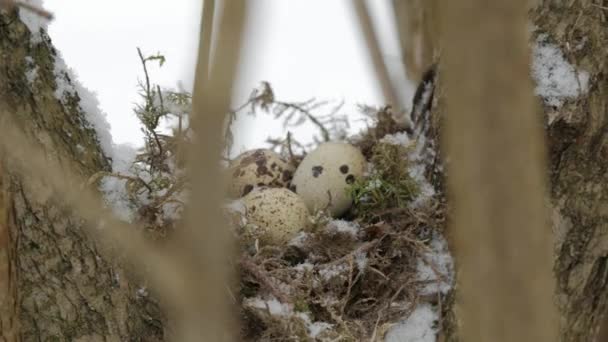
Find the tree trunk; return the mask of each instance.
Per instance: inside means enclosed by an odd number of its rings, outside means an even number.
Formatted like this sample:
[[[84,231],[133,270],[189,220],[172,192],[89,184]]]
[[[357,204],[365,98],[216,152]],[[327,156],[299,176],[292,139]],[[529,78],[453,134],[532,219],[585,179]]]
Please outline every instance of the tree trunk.
[[[39,196],[50,189],[44,184],[44,177],[33,179],[22,176],[2,157],[0,167],[0,270],[0,341],[155,341],[163,339],[164,334],[160,311],[157,304],[138,288],[143,287],[126,275],[123,267],[101,256],[95,243],[85,236],[81,219],[76,216],[59,200],[51,196]],[[61,81],[57,79],[55,64],[59,58],[44,30],[33,33],[23,24],[16,13],[0,13],[0,73],[0,104],[13,122],[44,151],[47,156],[58,160],[81,176],[83,182],[96,172],[110,169],[109,163],[100,148],[98,137],[85,117],[78,94],[65,94],[62,102],[55,95],[61,83],[72,84],[67,74],[60,75]],[[37,39],[30,39],[34,33]]]
[[[532,18],[538,32],[548,34],[550,39],[560,46],[566,57],[575,67],[585,70],[591,75],[588,93],[573,101],[569,101],[556,111],[550,108],[545,108],[551,160],[549,173],[551,178],[553,225],[556,241],[555,274],[557,278],[557,302],[561,312],[562,341],[594,341],[600,321],[605,314],[608,295],[608,177],[608,60],[608,32],[606,26],[608,10],[597,2],[589,0],[567,1],[542,1],[532,13]],[[555,118],[549,123],[549,115]]]
[[[552,231],[554,235],[554,263],[553,268],[556,284],[554,300],[560,312],[560,341],[608,341],[608,321],[606,317],[608,293],[608,185],[608,51],[608,33],[606,29],[608,6],[601,1],[581,0],[566,1],[556,0],[534,1],[530,14],[531,23],[535,28],[535,36],[541,34],[546,34],[549,41],[558,45],[568,61],[578,70],[582,69],[590,74],[588,93],[567,101],[560,107],[545,106],[539,115],[543,115],[548,149],[548,167],[547,174],[549,181]],[[453,306],[444,309],[447,319],[443,322],[445,341],[459,341],[458,324],[459,317]],[[433,110],[435,131],[440,131],[444,108],[444,95],[439,87],[437,104]],[[602,335],[597,337],[601,325]],[[456,293],[456,304],[460,293]]]

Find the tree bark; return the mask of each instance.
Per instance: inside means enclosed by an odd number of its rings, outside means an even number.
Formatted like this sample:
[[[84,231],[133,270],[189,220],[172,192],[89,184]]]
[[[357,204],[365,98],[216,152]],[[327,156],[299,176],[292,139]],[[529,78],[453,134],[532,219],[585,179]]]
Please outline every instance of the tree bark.
[[[21,176],[3,157],[0,161],[0,182],[2,189],[0,200],[0,293],[0,341],[156,341],[165,338],[159,307],[155,302],[138,290],[141,286],[127,275],[123,267],[101,255],[97,245],[84,234],[83,221],[54,196],[39,196],[50,189],[44,184],[44,177],[34,179]],[[67,96],[62,104],[54,95],[58,86],[54,70],[57,54],[45,32],[41,32],[42,39],[32,40],[28,29],[14,13],[0,13],[0,105],[11,115],[10,119],[50,157],[73,170],[83,179],[73,181],[83,182],[96,172],[110,169],[109,162],[101,150],[95,131],[86,120],[77,94]],[[32,82],[26,75],[34,69],[36,77]]]
[[[550,152],[551,201],[553,213],[553,230],[556,238],[555,253],[555,273],[557,280],[557,300],[561,313],[561,332],[563,341],[594,341],[601,319],[605,316],[608,296],[608,171],[608,80],[606,76],[608,69],[608,33],[606,29],[607,9],[598,2],[587,0],[562,1],[544,0],[532,13],[532,19],[537,28],[537,33],[547,33],[550,40],[558,44],[570,62],[578,69],[586,70],[591,75],[588,93],[567,103],[557,110],[545,107],[545,115]],[[549,124],[548,116],[555,117]]]

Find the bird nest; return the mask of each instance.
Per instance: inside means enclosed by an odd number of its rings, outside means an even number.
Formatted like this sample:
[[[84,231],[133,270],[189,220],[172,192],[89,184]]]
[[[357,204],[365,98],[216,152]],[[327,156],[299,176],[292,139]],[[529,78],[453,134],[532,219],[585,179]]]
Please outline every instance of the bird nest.
[[[341,220],[332,219],[321,210],[312,217],[312,228],[302,233],[285,246],[260,246],[253,240],[241,237],[240,274],[239,298],[244,341],[358,341],[362,340],[383,341],[392,327],[408,318],[420,304],[430,305],[437,315],[433,329],[439,330],[452,287],[453,267],[444,237],[446,208],[444,202],[434,195],[419,201],[422,186],[415,177],[409,177],[413,165],[411,147],[384,143],[382,138],[387,134],[401,134],[392,119],[379,116],[380,121],[377,126],[355,142],[365,154],[375,171],[360,183],[353,185],[354,206]],[[386,185],[375,197],[365,191],[371,182]]]

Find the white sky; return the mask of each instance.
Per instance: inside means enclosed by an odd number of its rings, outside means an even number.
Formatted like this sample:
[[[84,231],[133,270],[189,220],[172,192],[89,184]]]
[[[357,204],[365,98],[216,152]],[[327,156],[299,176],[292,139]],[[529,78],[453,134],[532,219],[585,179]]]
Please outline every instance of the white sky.
[[[84,85],[97,93],[103,111],[107,113],[115,142],[139,144],[141,138],[136,117],[132,113],[133,104],[138,100],[136,82],[142,73],[135,47],[139,47],[146,53],[160,52],[167,57],[167,63],[160,69],[152,70],[153,81],[164,87],[175,87],[180,80],[189,90],[191,86],[198,43],[199,25],[202,1],[192,0],[116,0],[94,1],[72,0],[44,0],[44,6],[55,14],[56,20],[49,26],[50,36],[69,66],[75,70]],[[256,0],[251,8],[242,66],[234,101],[235,105],[244,102],[252,89],[265,80],[272,84],[277,98],[289,101],[305,100],[311,97],[330,100],[344,100],[351,105],[358,103],[377,105],[382,103],[382,96],[372,73],[363,42],[352,12],[351,0]],[[285,134],[280,123],[267,118],[243,118],[240,122],[235,146],[237,150],[260,146],[268,135],[281,136]],[[390,65],[399,67],[399,51],[394,34],[393,19],[388,12],[390,4],[389,0],[373,0],[372,15],[384,25],[379,27],[385,56]],[[401,78],[400,83],[409,97],[413,88]],[[311,131],[301,130],[302,138],[306,140]],[[351,106],[346,106],[348,113],[354,112]]]

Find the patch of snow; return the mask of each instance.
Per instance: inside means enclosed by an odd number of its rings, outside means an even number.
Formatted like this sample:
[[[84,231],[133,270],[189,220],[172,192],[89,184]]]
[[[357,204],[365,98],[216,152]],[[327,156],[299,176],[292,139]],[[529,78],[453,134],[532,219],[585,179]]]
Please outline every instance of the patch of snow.
[[[413,179],[415,180],[419,187],[419,193],[417,197],[410,203],[410,207],[415,208],[419,207],[425,203],[436,194],[434,187],[430,184],[424,175],[425,168],[424,165],[418,162],[414,165],[410,166],[408,172]]]
[[[435,342],[438,331],[437,326],[437,322],[439,317],[437,312],[428,304],[421,304],[415,309],[407,319],[389,330],[385,336],[385,342]]]
[[[308,314],[303,312],[293,312],[293,305],[282,303],[273,297],[268,300],[264,300],[258,297],[248,298],[244,301],[246,306],[267,311],[270,315],[285,318],[297,318],[304,322],[307,328],[310,338],[316,338],[324,331],[331,328],[334,325],[324,322],[313,322]]]
[[[79,105],[83,112],[87,121],[95,130],[101,147],[105,155],[113,159],[122,157],[116,154],[110,130],[110,125],[107,120],[106,115],[99,107],[99,102],[96,97],[95,93],[86,88],[79,82],[76,74],[72,69],[67,66],[60,53],[56,53],[54,67],[54,71],[57,87],[55,93],[55,97],[60,101],[65,104],[65,96],[77,93],[80,99]]]
[[[128,144],[120,144],[118,145],[114,145],[113,152],[113,161],[112,165],[115,172],[119,172],[125,174],[131,174],[130,170],[132,165],[135,160],[137,153],[136,148]]]
[[[369,191],[380,188],[382,185],[382,183],[380,179],[374,179],[374,180],[370,182],[366,185],[365,189]]]
[[[125,191],[126,180],[110,176],[105,176],[100,183],[100,189],[104,195],[104,200],[106,204],[119,219],[126,222],[133,222],[134,218],[134,210],[131,206],[131,203]]]
[[[46,30],[48,25],[48,20],[33,12],[29,10],[24,8],[19,8],[19,16],[21,20],[28,28],[31,33],[31,41],[36,44],[42,42],[42,37],[41,30]],[[39,8],[42,8],[42,0],[25,0],[24,2]]]
[[[282,303],[275,298],[271,298],[270,300],[264,300],[257,298],[251,298],[246,301],[246,305],[250,306],[254,308],[263,309],[267,309],[270,314],[274,316],[287,316],[293,314],[293,308],[291,305]]]
[[[314,266],[312,263],[308,262],[303,262],[305,263],[301,263],[293,267],[296,270],[300,272],[309,272],[313,270]]]
[[[237,200],[232,201],[226,205],[225,204],[225,209],[226,209],[231,212],[240,214],[241,215],[246,215],[247,209],[244,203],[241,199],[237,199]]]
[[[347,266],[343,264],[338,264],[340,265],[331,265],[319,270],[319,276],[320,276],[326,281],[328,281],[335,277],[340,276],[347,272]]]
[[[412,142],[407,132],[398,132],[398,133],[386,135],[378,142],[382,143],[394,145],[400,145],[406,147],[410,146]]]
[[[135,216],[135,212],[126,190],[126,184],[127,180],[111,176],[106,176],[101,180],[99,189],[103,194],[104,200],[106,204],[120,220],[127,222],[133,222]],[[136,150],[132,147],[128,145],[115,145],[113,164],[113,171],[118,174],[133,176],[130,168],[136,157]]]
[[[408,149],[408,153],[407,157],[410,161],[410,165],[408,171],[411,177],[415,180],[419,187],[420,192],[417,198],[415,198],[409,206],[416,209],[425,203],[436,194],[434,187],[429,182],[424,175],[425,167],[428,163],[430,157],[433,157],[435,152],[427,145],[426,138],[421,134],[416,134],[419,138],[416,140],[411,140],[406,132],[401,132],[399,133],[386,135],[379,141],[384,143],[409,147],[414,144],[412,149]]]
[[[30,69],[26,71],[26,77],[30,85],[31,84],[32,84],[38,76],[38,66],[34,64],[34,59],[30,56],[26,56],[25,59],[28,68]]]
[[[134,176],[130,169],[134,162],[137,152],[134,148],[128,145],[117,145],[113,143],[109,125],[105,113],[100,109],[100,105],[95,93],[86,88],[78,81],[76,73],[67,66],[60,53],[56,53],[54,67],[54,71],[57,88],[54,95],[62,104],[66,104],[66,96],[73,96],[77,94],[80,99],[79,104],[87,123],[94,129],[101,148],[105,156],[112,159],[112,172],[128,176]],[[128,222],[134,222],[135,212],[125,188],[127,180],[108,176],[102,179],[100,183],[100,190],[104,195],[104,199],[107,205],[119,219]]]
[[[315,338],[320,334],[326,330],[327,330],[333,327],[333,325],[325,322],[315,322],[308,325],[309,336],[312,338]]]
[[[182,218],[183,207],[184,206],[179,203],[171,202],[167,202],[163,204],[162,204],[161,208],[162,212],[163,215],[160,215],[158,219],[161,220],[168,220],[177,221]],[[246,221],[244,217],[243,220],[246,224]]]
[[[366,253],[361,251],[359,251],[355,253],[355,262],[357,265],[359,272],[364,272],[368,264],[368,261]]]
[[[579,71],[566,60],[563,53],[557,45],[547,42],[547,34],[539,35],[533,50],[532,75],[536,82],[535,93],[543,98],[544,102],[551,106],[560,107],[566,99],[572,99],[586,93],[588,88],[590,75],[585,71]]]
[[[355,222],[343,220],[333,220],[328,223],[327,227],[329,231],[348,234],[356,238],[359,232],[360,228],[359,224]]]
[[[445,294],[450,291],[454,282],[454,261],[449,251],[446,239],[439,234],[434,234],[429,246],[429,250],[424,252],[421,258],[418,259],[417,266],[417,276],[418,280],[427,283],[420,291],[420,295],[428,295],[440,293]]]
[[[38,67],[36,66],[26,72],[26,77],[28,81],[29,84],[32,84],[38,76]]]

